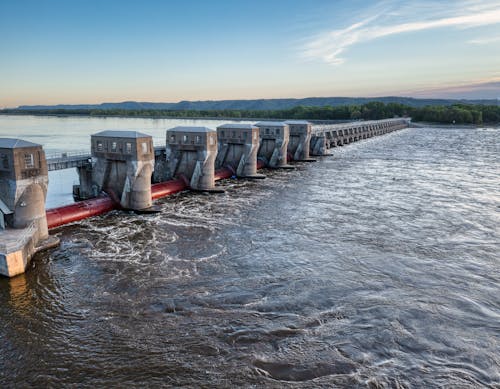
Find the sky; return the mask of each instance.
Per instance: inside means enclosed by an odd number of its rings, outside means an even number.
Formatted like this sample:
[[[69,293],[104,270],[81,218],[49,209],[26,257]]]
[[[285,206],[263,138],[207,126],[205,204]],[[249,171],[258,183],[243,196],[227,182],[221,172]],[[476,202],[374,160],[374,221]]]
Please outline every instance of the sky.
[[[174,102],[184,100],[206,100],[336,96],[368,97],[393,95],[402,96],[456,98],[500,98],[500,0],[373,0],[199,0],[119,0],[36,0],[0,0],[0,108],[39,104],[69,104],[129,101]]]

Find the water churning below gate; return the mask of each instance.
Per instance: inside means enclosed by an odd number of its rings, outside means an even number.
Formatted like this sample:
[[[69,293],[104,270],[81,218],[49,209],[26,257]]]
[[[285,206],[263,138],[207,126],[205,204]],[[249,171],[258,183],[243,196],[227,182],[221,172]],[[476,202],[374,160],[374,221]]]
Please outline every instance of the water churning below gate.
[[[151,216],[115,212],[57,230],[63,246],[56,250],[36,257],[27,273],[11,280],[0,278],[0,387],[21,385],[97,387],[106,386],[205,386],[330,387],[334,385],[396,387],[492,387],[500,383],[500,129],[423,128],[408,129],[334,150],[334,155],[313,164],[299,164],[296,171],[268,171],[266,181],[224,181],[225,195],[181,194],[161,201],[162,213]]]

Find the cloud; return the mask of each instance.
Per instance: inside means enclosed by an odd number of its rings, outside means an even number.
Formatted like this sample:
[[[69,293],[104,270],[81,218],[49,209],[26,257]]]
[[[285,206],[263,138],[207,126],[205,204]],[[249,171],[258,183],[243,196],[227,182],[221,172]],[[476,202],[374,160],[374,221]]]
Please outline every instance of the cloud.
[[[467,43],[478,45],[484,45],[493,43],[500,42],[500,36],[496,36],[498,37],[491,37],[479,38],[467,41],[469,42]]]
[[[453,85],[437,87],[431,87],[408,91],[400,92],[397,94],[408,96],[423,98],[441,98],[464,99],[500,99],[500,78],[493,78],[489,80],[478,81],[471,83],[459,85]]]
[[[500,2],[494,1],[483,5],[473,1],[464,2],[455,2],[455,8],[451,8],[447,15],[443,14],[432,19],[424,19],[426,7],[421,5],[417,12],[415,7],[398,10],[393,8],[389,3],[382,3],[385,9],[371,17],[366,18],[343,29],[334,30],[323,33],[311,39],[302,46],[302,57],[313,60],[321,60],[330,64],[339,65],[346,61],[342,56],[347,49],[357,44],[366,42],[389,36],[432,29],[451,27],[456,28],[469,28],[496,24],[500,24]],[[430,5],[427,9],[427,13],[434,13],[435,9]],[[416,20],[411,15],[421,15],[421,20]],[[404,23],[400,21],[406,19]],[[400,22],[395,24],[395,20]]]

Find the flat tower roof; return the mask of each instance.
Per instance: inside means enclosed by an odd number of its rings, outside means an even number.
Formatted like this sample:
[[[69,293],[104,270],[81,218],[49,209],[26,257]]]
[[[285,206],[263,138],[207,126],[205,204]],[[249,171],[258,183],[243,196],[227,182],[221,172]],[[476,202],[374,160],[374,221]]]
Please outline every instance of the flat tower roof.
[[[202,133],[217,132],[215,131],[217,130],[206,127],[188,126],[179,126],[172,128],[166,131],[183,132]]]
[[[27,141],[19,139],[11,138],[0,138],[0,148],[14,149],[19,148],[37,147],[41,147],[41,145]]]
[[[288,120],[283,123],[290,124],[311,124],[311,123],[305,120]]]
[[[149,135],[139,132],[135,131],[121,130],[106,130],[90,135],[92,136],[113,137],[120,138],[138,138],[151,137],[151,135]]]
[[[224,124],[217,127],[217,128],[228,129],[250,129],[257,128],[256,125],[239,123],[227,123],[229,124]]]
[[[283,122],[279,121],[263,121],[255,124],[255,126],[261,127],[266,126],[276,126],[283,127],[287,126],[287,124]]]

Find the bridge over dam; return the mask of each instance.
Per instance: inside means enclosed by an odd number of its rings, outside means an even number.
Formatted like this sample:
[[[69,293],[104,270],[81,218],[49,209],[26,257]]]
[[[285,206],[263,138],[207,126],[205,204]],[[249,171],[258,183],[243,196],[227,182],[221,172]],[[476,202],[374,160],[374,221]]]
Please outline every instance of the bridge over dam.
[[[177,127],[166,130],[165,144],[154,146],[151,136],[137,131],[102,131],[92,135],[90,152],[69,152],[46,156],[41,145],[19,139],[0,138],[0,275],[10,277],[24,273],[31,259],[37,252],[55,247],[59,244],[57,237],[49,235],[49,230],[117,209],[130,210],[140,213],[159,212],[154,200],[185,190],[208,192],[223,192],[222,188],[215,185],[216,181],[229,178],[264,179],[265,175],[257,173],[260,168],[279,169],[294,169],[290,162],[299,161],[312,162],[314,156],[330,155],[330,149],[409,127],[410,119],[387,119],[376,121],[364,121],[338,124],[314,125],[306,121],[264,121],[253,124],[229,123],[214,129],[203,127]],[[74,204],[46,210],[45,206],[48,184],[48,171],[76,168],[80,183],[73,186]]]

